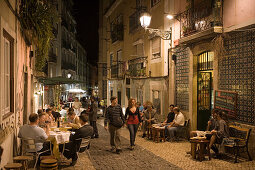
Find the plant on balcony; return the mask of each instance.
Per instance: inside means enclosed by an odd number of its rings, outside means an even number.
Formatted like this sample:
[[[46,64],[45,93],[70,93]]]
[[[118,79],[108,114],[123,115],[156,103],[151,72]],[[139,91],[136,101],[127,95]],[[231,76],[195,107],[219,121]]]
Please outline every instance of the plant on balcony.
[[[23,32],[28,32],[32,38],[32,42],[35,44],[36,48],[36,54],[35,56],[36,60],[35,65],[35,69],[38,71],[42,71],[43,68],[48,58],[48,52],[50,45],[51,40],[54,38],[53,31],[53,24],[56,20],[56,10],[53,1],[47,0],[21,0],[19,15],[21,26]]]

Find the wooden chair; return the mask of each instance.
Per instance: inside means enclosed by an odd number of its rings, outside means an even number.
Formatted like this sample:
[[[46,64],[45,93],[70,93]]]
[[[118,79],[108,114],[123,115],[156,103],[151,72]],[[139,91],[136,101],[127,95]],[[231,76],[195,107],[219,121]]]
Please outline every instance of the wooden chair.
[[[24,170],[27,170],[28,168],[28,161],[34,160],[33,159],[33,157],[31,156],[17,156],[13,158],[14,162],[19,163],[23,164],[22,165],[22,169]]]
[[[177,141],[179,141],[180,138],[184,138],[188,140],[189,138],[188,131],[190,120],[189,118],[187,121],[186,119],[183,127],[179,127],[177,131],[176,136]]]
[[[16,170],[21,170],[22,166],[22,164],[20,163],[9,163],[3,167],[7,170],[15,169]]]

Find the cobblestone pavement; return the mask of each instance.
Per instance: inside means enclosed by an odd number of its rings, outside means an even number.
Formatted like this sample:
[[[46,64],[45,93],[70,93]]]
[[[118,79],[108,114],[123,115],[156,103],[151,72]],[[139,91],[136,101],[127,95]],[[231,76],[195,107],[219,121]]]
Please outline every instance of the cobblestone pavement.
[[[239,163],[234,164],[232,158],[223,160],[217,159],[206,160],[201,162],[192,159],[191,156],[185,153],[190,150],[190,143],[186,141],[178,142],[171,142],[155,143],[150,140],[141,137],[141,132],[138,132],[138,135],[136,139],[136,146],[135,150],[131,151],[127,149],[129,145],[129,133],[126,128],[122,128],[121,134],[122,136],[121,140],[123,148],[123,152],[119,155],[109,152],[110,147],[109,142],[109,134],[103,129],[102,124],[102,120],[97,121],[101,126],[99,125],[100,138],[91,140],[91,144],[90,153],[92,158],[90,162],[86,153],[82,154],[76,166],[64,168],[65,170],[78,169],[76,170],[85,169],[104,169],[145,169],[151,169],[155,170],[162,169],[183,169],[187,170],[200,169],[229,169],[233,170],[236,169],[240,170],[255,169],[255,161],[242,161]]]

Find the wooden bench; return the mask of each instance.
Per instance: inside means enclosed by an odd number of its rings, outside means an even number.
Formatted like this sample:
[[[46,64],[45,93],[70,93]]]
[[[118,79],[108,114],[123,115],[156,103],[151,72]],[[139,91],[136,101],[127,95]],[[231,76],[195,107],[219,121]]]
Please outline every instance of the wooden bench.
[[[230,125],[229,128],[229,132],[230,136],[229,139],[235,141],[231,144],[227,143],[222,145],[227,148],[233,149],[235,157],[235,163],[237,163],[237,158],[239,154],[239,153],[243,152],[247,152],[249,160],[250,162],[252,159],[249,153],[248,148],[248,143],[251,131],[251,129],[247,129],[238,127],[233,125]]]

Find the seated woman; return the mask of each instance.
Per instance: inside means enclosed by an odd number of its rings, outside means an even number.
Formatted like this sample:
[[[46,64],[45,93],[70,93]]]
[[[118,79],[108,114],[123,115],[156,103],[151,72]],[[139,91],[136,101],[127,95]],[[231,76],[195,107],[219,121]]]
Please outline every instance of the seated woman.
[[[211,132],[211,135],[208,135],[207,138],[211,140],[210,141],[209,148],[213,150],[216,154],[217,155],[219,151],[218,152],[218,148],[213,145],[213,144],[217,143],[215,144],[221,144],[223,139],[224,138],[228,138],[229,136],[229,128],[227,124],[223,118],[223,113],[224,112],[220,111],[216,114],[217,123],[216,124],[215,130],[214,128]]]

